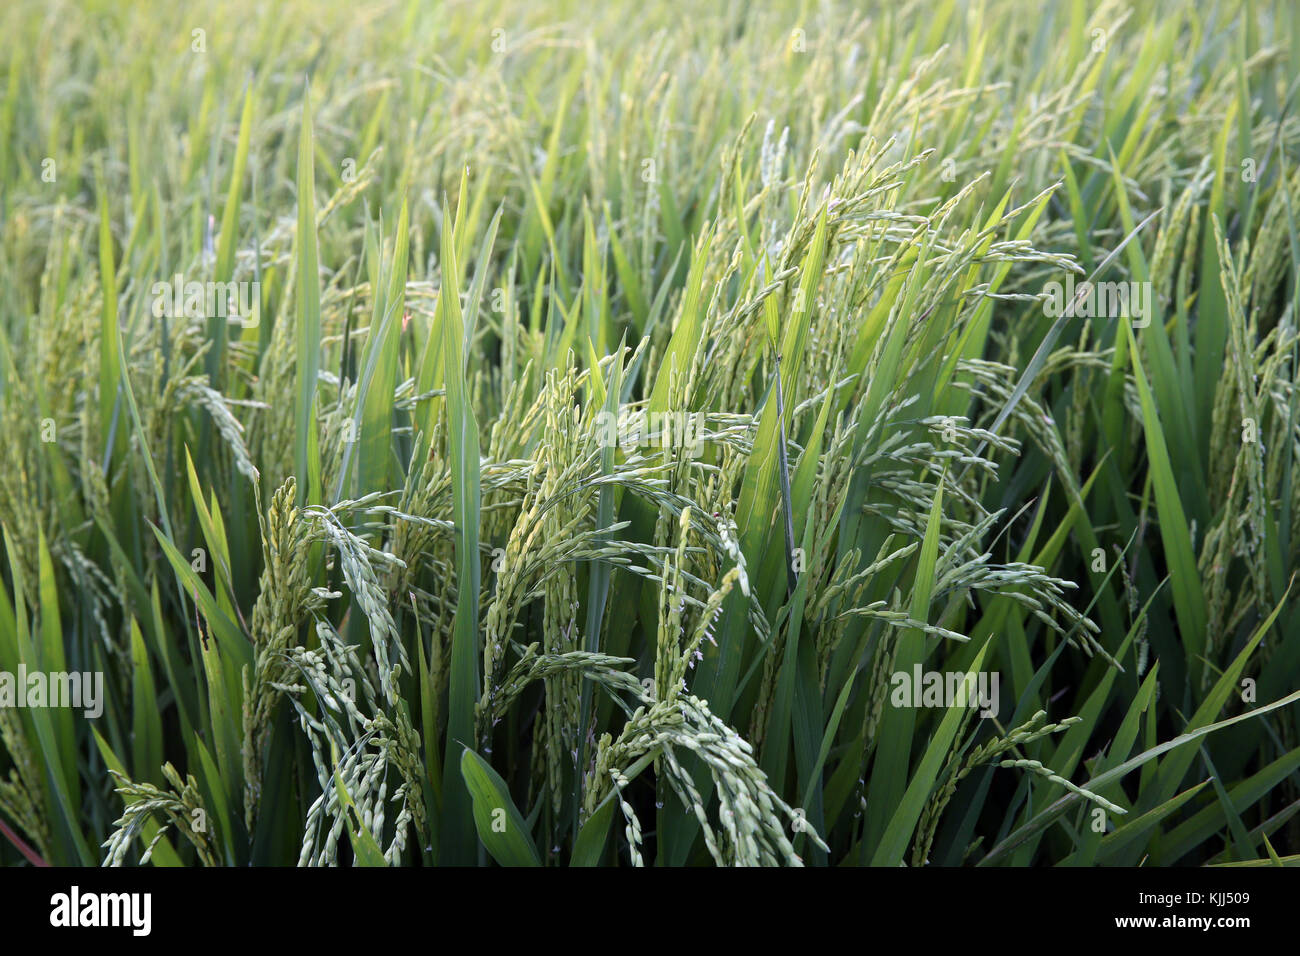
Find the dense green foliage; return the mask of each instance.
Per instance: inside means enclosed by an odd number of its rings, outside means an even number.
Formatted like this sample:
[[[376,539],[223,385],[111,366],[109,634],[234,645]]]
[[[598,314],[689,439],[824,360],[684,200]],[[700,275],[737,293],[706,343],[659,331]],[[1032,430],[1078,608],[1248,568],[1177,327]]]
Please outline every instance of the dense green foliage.
[[[1299,119],[1300,11],[1290,0],[1205,2],[669,3],[147,2],[15,0],[0,15],[0,671],[103,673],[102,715],[68,707],[0,706],[0,862],[192,864],[1183,864],[1300,861],[1300,604],[1290,582],[1300,551]],[[998,678],[991,707],[907,706],[900,695],[918,672]],[[1132,309],[1094,309],[1085,279],[1126,284]],[[232,288],[247,314],[224,314]]]

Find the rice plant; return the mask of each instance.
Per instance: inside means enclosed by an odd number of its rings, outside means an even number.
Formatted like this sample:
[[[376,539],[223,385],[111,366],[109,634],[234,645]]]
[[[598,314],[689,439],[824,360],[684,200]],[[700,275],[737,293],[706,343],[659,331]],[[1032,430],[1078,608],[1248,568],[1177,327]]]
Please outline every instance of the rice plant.
[[[673,3],[143,2],[15,0],[0,13],[0,861],[12,865],[876,865],[1247,865],[1300,862],[1300,605],[1292,583],[1300,552],[1300,334],[1299,9],[1285,0]]]

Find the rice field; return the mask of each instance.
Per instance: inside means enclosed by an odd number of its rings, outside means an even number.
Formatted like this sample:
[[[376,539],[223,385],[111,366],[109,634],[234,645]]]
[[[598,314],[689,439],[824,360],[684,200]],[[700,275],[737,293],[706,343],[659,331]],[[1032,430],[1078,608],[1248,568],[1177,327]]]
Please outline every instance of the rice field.
[[[12,0],[0,9],[0,857],[6,866],[1256,866],[1300,864],[1300,327],[1299,7],[1287,0],[606,3],[244,0],[193,3]]]

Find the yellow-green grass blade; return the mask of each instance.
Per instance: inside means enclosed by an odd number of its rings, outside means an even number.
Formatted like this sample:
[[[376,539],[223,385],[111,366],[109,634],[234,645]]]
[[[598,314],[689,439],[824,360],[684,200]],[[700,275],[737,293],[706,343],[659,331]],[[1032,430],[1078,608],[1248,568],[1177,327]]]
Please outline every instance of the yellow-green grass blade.
[[[233,278],[240,209],[240,201],[250,145],[253,111],[253,91],[250,83],[245,93],[230,180],[221,222],[213,280],[218,283],[229,283]],[[228,332],[226,316],[214,315],[209,317],[209,338],[212,343],[208,356],[208,375],[214,387],[219,387],[224,378]]]
[[[343,814],[354,855],[355,865],[363,867],[384,867],[389,866],[382,850],[371,832],[366,826],[361,813],[336,767],[333,776],[333,781],[337,798]]]
[[[570,859],[570,866],[579,868],[599,866],[606,845],[615,807],[612,793],[583,823],[574,844]]]
[[[1177,480],[1172,468],[1161,422],[1143,367],[1133,332],[1128,323],[1121,323],[1128,345],[1143,414],[1143,429],[1159,515],[1159,529],[1169,573],[1181,640],[1185,649],[1189,679],[1199,687],[1204,667],[1202,656],[1206,645],[1205,630],[1207,609]]]
[[[442,288],[439,298],[449,449],[452,483],[458,599],[453,628],[444,768],[459,767],[458,751],[477,744],[475,710],[480,684],[479,592],[480,588],[479,526],[480,516],[480,468],[478,427],[468,393],[465,365],[464,325],[461,311],[455,231],[462,225],[460,219],[449,229],[445,223],[442,238]],[[444,771],[443,786],[442,863],[472,863],[473,839],[469,827],[471,812],[468,792],[460,776]],[[463,177],[458,209],[464,209],[465,181]]]
[[[161,723],[158,719],[158,704],[152,670],[142,634],[137,622],[132,618],[130,627],[131,639],[131,655],[133,675],[132,700],[133,717],[132,724],[132,756],[135,780],[155,780],[162,762],[163,746],[162,742]]]
[[[936,779],[949,754],[958,730],[963,722],[967,705],[963,703],[948,707],[914,774],[906,775],[907,789],[890,818],[871,860],[872,866],[896,866],[901,863]],[[986,644],[977,655],[965,679],[971,687],[977,679],[988,645]]]
[[[99,184],[99,269],[102,298],[100,340],[99,385],[99,413],[101,433],[106,438],[111,434],[115,408],[119,401],[118,389],[121,378],[121,348],[118,321],[117,282],[108,204],[107,188],[101,180]],[[120,451],[125,444],[119,439],[112,450],[107,450],[105,456],[106,461],[113,450]]]
[[[881,715],[868,790],[868,804],[864,835],[865,847],[873,852],[873,861],[901,861],[920,813],[921,805],[928,796],[928,783],[923,792],[909,790],[910,782],[920,778],[911,772],[911,755],[917,716],[915,708],[886,706]],[[938,559],[943,508],[943,484],[941,480],[936,486],[911,589],[910,617],[917,621],[927,622]],[[894,671],[908,674],[925,658],[925,634],[915,629],[908,629],[898,634]],[[945,718],[927,753],[927,759],[938,752],[933,746],[947,729],[952,710]],[[977,672],[987,650],[981,647],[970,670]],[[882,646],[876,653],[888,653]]]
[[[515,867],[540,866],[540,859],[528,832],[527,824],[512,800],[505,782],[487,762],[471,749],[465,747],[459,764],[462,775],[473,801],[473,818],[479,838],[493,858],[502,866]]]
[[[405,293],[410,226],[407,203],[403,201],[394,238],[394,250],[389,266],[387,287],[377,284],[369,337],[363,359],[363,369],[358,386],[358,403],[355,430],[358,440],[345,448],[345,461],[356,466],[358,482],[357,496],[389,489],[390,475],[394,393],[397,378],[399,351],[405,305]],[[339,478],[341,483],[348,471],[346,466]],[[355,463],[351,458],[355,447],[357,456]],[[335,498],[343,498],[341,487]]]
[[[297,173],[297,231],[296,235],[297,309],[294,433],[295,472],[299,477],[297,492],[299,503],[319,501],[319,452],[316,442],[316,397],[320,358],[321,324],[320,284],[314,177],[314,143],[309,85],[304,85],[299,141]]]

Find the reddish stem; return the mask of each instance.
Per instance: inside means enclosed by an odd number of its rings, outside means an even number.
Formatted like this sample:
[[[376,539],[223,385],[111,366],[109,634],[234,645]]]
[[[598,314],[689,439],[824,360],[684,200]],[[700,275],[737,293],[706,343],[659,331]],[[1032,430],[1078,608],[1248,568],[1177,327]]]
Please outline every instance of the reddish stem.
[[[33,866],[42,867],[49,867],[50,864],[43,859],[0,819],[0,832]]]

